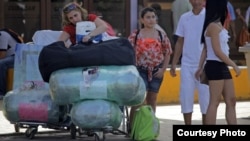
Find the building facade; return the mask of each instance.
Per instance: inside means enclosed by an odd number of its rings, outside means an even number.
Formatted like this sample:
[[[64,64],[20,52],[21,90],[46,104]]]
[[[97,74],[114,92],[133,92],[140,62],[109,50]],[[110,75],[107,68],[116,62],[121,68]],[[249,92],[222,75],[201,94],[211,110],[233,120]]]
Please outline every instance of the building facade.
[[[138,17],[140,9],[144,7],[149,6],[153,3],[159,3],[162,9],[159,19],[159,23],[166,31],[166,32],[172,42],[173,29],[171,7],[173,0],[0,0],[0,28],[7,27],[12,29],[16,31],[23,36],[25,42],[31,42],[33,34],[38,30],[42,30],[46,29],[53,30],[61,30],[61,15],[62,7],[67,3],[74,1],[81,3],[83,7],[87,9],[90,13],[94,13],[102,17],[103,19],[111,24],[115,30],[118,36],[126,37],[130,34],[133,29],[139,28],[139,22]],[[243,15],[250,4],[250,0],[230,0],[235,8],[241,8]],[[229,44],[232,48],[233,52],[239,52],[233,48],[238,48],[233,44]],[[240,31],[236,28],[237,34]],[[240,25],[236,24],[236,27],[240,27]]]

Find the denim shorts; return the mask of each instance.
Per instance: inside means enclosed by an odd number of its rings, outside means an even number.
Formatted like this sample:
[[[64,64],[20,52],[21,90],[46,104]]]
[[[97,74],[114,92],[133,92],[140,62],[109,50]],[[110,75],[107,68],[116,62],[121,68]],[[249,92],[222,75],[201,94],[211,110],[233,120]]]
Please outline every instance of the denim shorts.
[[[158,93],[162,82],[163,81],[163,77],[161,78],[153,77],[151,81],[148,80],[148,70],[137,68],[138,71],[140,75],[144,81],[146,88],[147,91],[150,92]],[[152,73],[152,75],[159,70],[157,69],[155,69]]]

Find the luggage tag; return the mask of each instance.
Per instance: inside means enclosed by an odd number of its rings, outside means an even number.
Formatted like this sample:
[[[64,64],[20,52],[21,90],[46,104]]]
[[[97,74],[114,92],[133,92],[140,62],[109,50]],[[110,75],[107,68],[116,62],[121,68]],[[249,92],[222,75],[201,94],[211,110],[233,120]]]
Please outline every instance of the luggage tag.
[[[92,67],[94,68],[84,68],[82,72],[83,76],[84,84],[85,87],[89,88],[90,87],[92,82],[98,77],[98,73],[96,72],[98,72],[98,68],[96,67]]]

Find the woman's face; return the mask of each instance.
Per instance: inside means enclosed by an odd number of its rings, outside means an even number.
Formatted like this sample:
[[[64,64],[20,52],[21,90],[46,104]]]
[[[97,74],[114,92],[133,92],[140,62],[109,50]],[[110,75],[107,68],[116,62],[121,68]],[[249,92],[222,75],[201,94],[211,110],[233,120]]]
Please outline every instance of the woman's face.
[[[149,27],[150,28],[154,27],[156,23],[156,18],[157,20],[156,15],[154,12],[148,12],[146,13],[145,14],[142,19],[141,19],[143,24],[144,24],[145,27]]]
[[[68,19],[72,24],[76,25],[76,23],[82,21],[82,18],[80,17],[82,17],[80,12],[76,10],[73,10],[68,13],[66,14],[68,15],[66,15]]]

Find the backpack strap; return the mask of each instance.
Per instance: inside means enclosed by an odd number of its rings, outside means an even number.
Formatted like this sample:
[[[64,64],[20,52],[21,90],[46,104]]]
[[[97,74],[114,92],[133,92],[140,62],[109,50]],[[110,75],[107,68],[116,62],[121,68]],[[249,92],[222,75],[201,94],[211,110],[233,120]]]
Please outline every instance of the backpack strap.
[[[163,39],[162,34],[160,30],[157,30],[159,34],[161,43],[162,43]]]

